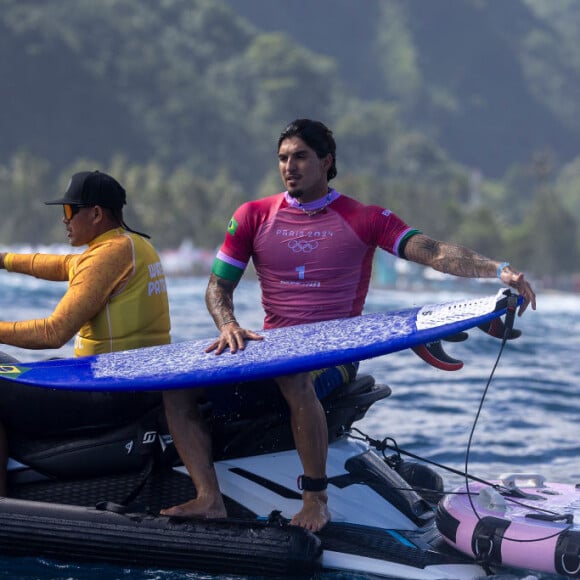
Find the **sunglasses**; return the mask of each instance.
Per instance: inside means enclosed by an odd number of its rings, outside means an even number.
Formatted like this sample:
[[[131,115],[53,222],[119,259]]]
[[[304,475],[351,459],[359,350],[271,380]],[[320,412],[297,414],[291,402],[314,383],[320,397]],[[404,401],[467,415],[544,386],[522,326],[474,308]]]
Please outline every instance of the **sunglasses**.
[[[90,205],[74,204],[63,204],[63,208],[64,216],[66,220],[70,220],[79,212],[81,208],[87,207],[91,207]]]

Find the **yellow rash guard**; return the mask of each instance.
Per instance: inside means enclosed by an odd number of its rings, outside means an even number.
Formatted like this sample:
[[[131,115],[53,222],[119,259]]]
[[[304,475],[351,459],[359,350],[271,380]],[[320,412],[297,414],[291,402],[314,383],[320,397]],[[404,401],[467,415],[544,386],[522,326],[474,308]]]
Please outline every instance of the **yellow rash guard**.
[[[94,239],[84,253],[67,255],[33,254],[7,254],[4,263],[7,270],[54,281],[69,281],[68,289],[49,318],[17,322],[0,322],[0,342],[28,349],[60,348],[78,332],[75,342],[75,357],[170,343],[170,321],[166,282],[158,254],[152,245],[141,236],[119,228],[108,231]]]

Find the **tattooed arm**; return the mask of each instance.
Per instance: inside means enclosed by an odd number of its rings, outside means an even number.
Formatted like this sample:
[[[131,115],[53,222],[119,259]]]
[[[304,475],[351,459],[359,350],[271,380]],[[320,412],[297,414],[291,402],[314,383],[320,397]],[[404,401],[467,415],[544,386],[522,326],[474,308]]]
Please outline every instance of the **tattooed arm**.
[[[206,352],[215,351],[216,356],[229,347],[231,353],[244,349],[246,340],[262,340],[263,337],[252,331],[241,328],[234,316],[233,296],[237,283],[218,276],[212,273],[210,277],[206,291],[206,306],[220,332],[220,337],[206,349]]]
[[[435,240],[422,234],[418,234],[409,239],[404,251],[406,259],[432,268],[438,271],[468,278],[495,277],[500,263],[489,259],[468,248],[451,243]]]
[[[422,234],[417,234],[409,239],[404,250],[404,257],[409,260],[432,268],[441,272],[463,277],[474,278],[495,278],[501,263],[495,260],[490,259],[468,248],[452,243],[435,240]],[[507,264],[501,271],[500,280],[505,284],[513,288],[523,297],[524,301],[519,311],[520,316],[526,309],[531,302],[532,309],[536,310],[536,298],[535,294],[523,273],[519,272]]]
[[[237,283],[217,276],[212,273],[209,280],[205,295],[206,305],[218,329],[230,322],[236,322],[234,314],[233,296]]]

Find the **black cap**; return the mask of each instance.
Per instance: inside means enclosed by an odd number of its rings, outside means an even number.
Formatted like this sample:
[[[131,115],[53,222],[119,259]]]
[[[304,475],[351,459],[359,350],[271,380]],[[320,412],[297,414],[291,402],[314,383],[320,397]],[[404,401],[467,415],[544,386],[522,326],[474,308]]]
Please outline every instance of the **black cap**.
[[[98,171],[87,171],[74,174],[69,183],[63,197],[59,199],[45,202],[46,205],[60,205],[65,204],[90,206],[97,205],[102,207],[114,209],[121,208],[126,204],[126,192],[119,182],[109,175]]]

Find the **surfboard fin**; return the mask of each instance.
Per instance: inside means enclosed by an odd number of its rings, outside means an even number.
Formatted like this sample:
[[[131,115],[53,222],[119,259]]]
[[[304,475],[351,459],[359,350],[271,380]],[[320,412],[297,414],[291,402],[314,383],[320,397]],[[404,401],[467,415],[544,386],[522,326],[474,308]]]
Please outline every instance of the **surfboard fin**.
[[[432,366],[441,370],[454,371],[461,369],[463,366],[463,362],[449,356],[443,349],[441,341],[436,341],[413,347],[412,349],[420,358]],[[465,340],[468,334],[464,333],[466,337],[459,340]]]
[[[506,331],[506,326],[501,318],[496,318],[477,327],[494,338],[503,339]],[[521,330],[512,328],[506,339],[511,340],[516,339],[520,337],[522,333]]]

